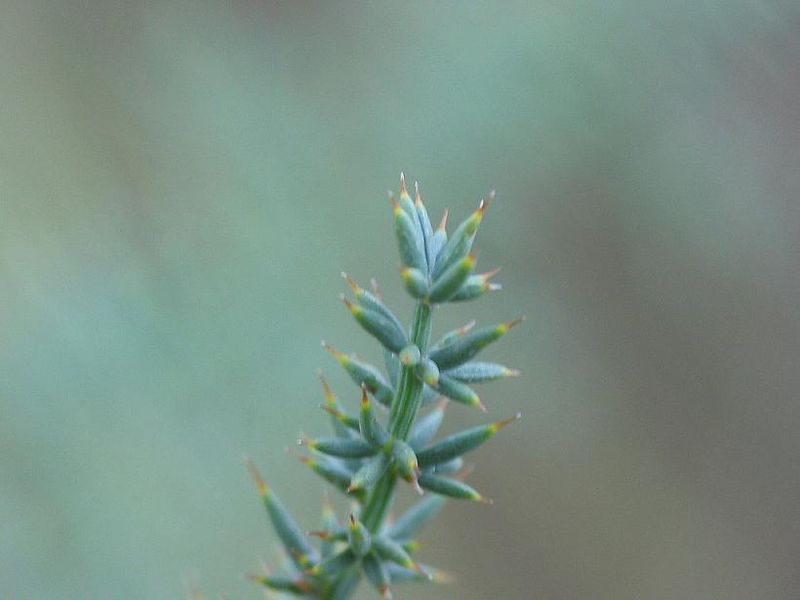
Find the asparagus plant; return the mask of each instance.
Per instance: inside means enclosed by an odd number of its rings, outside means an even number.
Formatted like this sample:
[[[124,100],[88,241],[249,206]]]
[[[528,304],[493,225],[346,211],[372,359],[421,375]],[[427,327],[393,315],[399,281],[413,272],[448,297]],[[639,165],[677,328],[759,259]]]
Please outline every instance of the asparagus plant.
[[[447,498],[491,503],[487,498],[463,481],[464,455],[478,447],[521,415],[462,431],[436,440],[447,400],[487,411],[471,385],[516,375],[517,371],[495,363],[472,360],[483,348],[505,335],[521,319],[474,330],[474,321],[430,343],[432,312],[439,304],[473,300],[501,287],[490,280],[497,270],[475,275],[476,259],[471,247],[493,193],[448,237],[446,212],[435,230],[416,186],[413,200],[401,175],[399,199],[392,197],[394,229],[402,263],[401,275],[407,291],[416,301],[411,326],[407,329],[385,304],[374,281],[370,292],[343,273],[355,300],[341,296],[356,322],[382,345],[385,373],[355,355],[344,354],[323,341],[323,347],[328,350],[360,388],[360,409],[356,415],[342,405],[320,373],[326,403],[321,406],[332,416],[333,436],[300,439],[303,463],[354,502],[352,512],[341,522],[327,499],[324,503],[320,530],[307,532],[300,527],[274,491],[268,487],[250,460],[247,465],[256,483],[273,526],[285,549],[285,561],[279,570],[251,578],[267,588],[290,596],[331,600],[350,599],[363,575],[383,598],[391,598],[390,585],[407,581],[444,581],[445,574],[416,560],[418,530],[441,510]],[[424,497],[396,520],[390,514],[400,479]]]

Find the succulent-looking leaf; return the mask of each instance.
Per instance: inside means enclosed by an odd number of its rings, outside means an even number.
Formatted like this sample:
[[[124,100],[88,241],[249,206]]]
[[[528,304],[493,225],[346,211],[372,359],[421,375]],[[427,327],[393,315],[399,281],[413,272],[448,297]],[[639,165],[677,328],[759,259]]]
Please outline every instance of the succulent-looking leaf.
[[[367,460],[363,467],[354,474],[347,489],[347,493],[357,493],[370,489],[387,469],[390,463],[389,457],[384,452],[379,454]]]
[[[415,370],[416,375],[426,384],[434,388],[439,384],[440,372],[438,366],[433,361],[428,358],[423,358]]]
[[[411,296],[418,299],[424,298],[428,292],[428,282],[427,278],[421,270],[406,266],[402,268],[400,272],[404,285]]]
[[[276,591],[287,592],[299,595],[303,595],[310,594],[315,591],[313,583],[307,579],[299,578],[275,577],[259,575],[250,575],[249,578],[269,589]]]
[[[429,241],[433,235],[433,231],[429,216],[420,195],[418,182],[415,182],[415,191],[414,204],[418,220],[422,231],[426,254],[426,259],[428,266],[429,271],[435,255],[432,255],[429,248]]]
[[[406,346],[408,342],[406,335],[402,328],[397,327],[392,321],[376,311],[364,307],[354,303],[342,296],[343,301],[358,323],[369,333],[374,337],[387,349],[393,352],[398,352]]]
[[[375,454],[377,450],[374,446],[359,438],[348,439],[344,439],[337,437],[326,437],[317,439],[303,438],[300,440],[302,444],[314,451],[331,456],[342,458],[364,458]]]
[[[308,570],[308,574],[317,577],[328,577],[340,574],[354,565],[356,561],[356,556],[350,548],[348,548],[323,561]]]
[[[433,445],[418,452],[417,457],[419,462],[419,466],[423,468],[447,462],[475,449],[493,436],[504,427],[520,418],[522,414],[518,413],[515,416],[495,423],[475,427],[450,435]]]
[[[475,267],[477,259],[474,254],[470,254],[454,264],[441,274],[434,282],[430,289],[428,297],[429,301],[433,303],[440,303],[448,300],[458,292],[467,280]]]
[[[388,375],[392,387],[396,388],[398,384],[400,364],[398,355],[384,348],[383,352],[385,369]]]
[[[245,463],[251,475],[255,482],[269,517],[278,536],[283,543],[289,555],[298,567],[305,568],[312,564],[316,561],[316,554],[302,530],[285,507],[280,499],[265,483],[252,461],[248,458]]]
[[[482,403],[477,393],[468,386],[441,373],[438,380],[435,389],[452,400],[462,404],[477,408],[483,412],[486,412],[486,408]]]
[[[323,503],[321,524],[324,531],[334,532],[341,529],[329,496],[325,489]],[[335,546],[335,540],[333,534],[327,538],[321,538],[321,543],[320,547],[322,560],[328,558],[334,554]]]
[[[519,375],[518,371],[495,363],[475,361],[466,363],[445,372],[446,375],[464,383],[481,383],[503,378],[511,377]]]
[[[349,600],[354,592],[360,580],[361,572],[357,569],[350,569],[338,580],[330,595],[326,600]]]
[[[447,404],[447,400],[442,400],[436,408],[432,410],[424,417],[417,421],[409,437],[408,444],[416,451],[420,450],[430,442],[435,436],[439,429],[443,420],[444,410]]]
[[[475,327],[476,322],[474,320],[455,330],[453,330],[447,333],[429,349],[429,354],[437,351],[445,347],[462,338]]]
[[[377,555],[382,559],[393,562],[405,568],[415,570],[422,572],[421,568],[410,556],[401,545],[387,537],[381,536],[377,536],[373,538],[373,546]]]
[[[388,570],[385,564],[377,558],[373,553],[363,558],[362,564],[366,575],[369,580],[383,598],[389,600],[393,597],[390,588],[390,579]]]
[[[371,535],[364,525],[352,514],[350,516],[350,526],[348,530],[348,543],[350,548],[357,558],[362,558],[371,550]]]
[[[321,530],[308,532],[308,535],[315,537],[326,542],[333,541],[346,542],[348,538],[348,533],[347,529],[338,526],[338,523],[337,526],[331,529],[323,529]]]
[[[485,212],[494,196],[493,192],[487,200],[481,202],[478,209],[463,222],[457,228],[438,253],[432,275],[435,280],[446,270],[469,254],[476,234]]]
[[[469,276],[466,281],[458,291],[453,296],[449,298],[449,302],[456,302],[472,300],[477,298],[489,292],[497,291],[503,288],[500,284],[491,282],[490,278],[500,271],[496,269],[491,272]]]
[[[464,465],[464,461],[460,456],[451,460],[441,463],[439,463],[428,468],[425,470],[432,474],[439,475],[447,475],[456,473],[462,469]]]
[[[442,477],[423,472],[420,476],[418,481],[423,488],[432,492],[457,499],[463,499],[481,502],[491,504],[491,500],[486,498],[480,494],[470,486],[460,481],[446,477]]]
[[[341,274],[353,292],[359,304],[363,307],[377,312],[394,323],[395,327],[403,331],[404,329],[402,322],[399,319],[380,299],[377,294],[371,293],[360,286],[349,276],[344,272]],[[373,278],[373,285],[377,286]]]
[[[317,371],[317,375],[323,387],[326,403],[322,408],[331,414],[334,431],[341,437],[345,437],[349,436],[348,430],[358,430],[358,420],[351,416],[347,415],[345,411],[339,406],[338,401],[321,371]]]
[[[333,420],[336,425],[334,427],[336,434],[343,438],[352,437],[349,432],[355,433],[359,431],[359,423],[358,419],[336,409],[326,405],[321,405],[321,408],[330,414]]]
[[[431,351],[429,356],[438,366],[442,370],[448,370],[468,361],[486,346],[504,336],[508,331],[521,322],[521,318],[503,324],[479,329],[466,334],[446,345]]]
[[[438,391],[424,383],[423,387],[421,396],[422,396],[421,406],[426,407],[441,397]]]
[[[424,574],[413,570],[407,569],[395,564],[387,564],[387,570],[389,573],[392,583],[415,582],[430,582],[446,584],[453,582],[454,578],[449,574],[424,564],[419,564]]]
[[[398,472],[401,477],[412,485],[417,492],[423,494],[417,483],[417,477],[420,472],[419,464],[414,450],[406,443],[398,439],[392,440],[392,454]]]
[[[416,269],[423,273],[427,273],[427,262],[425,254],[424,243],[415,214],[413,220],[409,215],[396,200],[392,199],[393,204],[394,222],[394,227],[401,259],[402,263],[406,266]]]
[[[386,406],[390,406],[394,393],[392,388],[386,381],[378,369],[354,356],[349,356],[337,350],[323,341],[322,346],[333,355],[356,383],[358,385],[364,384],[369,392],[382,404]]]
[[[428,252],[430,257],[429,264],[429,270],[433,272],[436,262],[436,258],[447,240],[447,235],[446,228],[449,212],[448,210],[445,210],[444,214],[431,238],[430,238],[428,246]]]
[[[365,388],[362,387],[362,395],[360,415],[359,420],[361,433],[364,439],[371,444],[379,448],[385,446],[389,441],[390,437],[387,431],[378,421]]]
[[[409,194],[405,179],[404,173],[401,172],[400,176],[400,180],[399,203],[403,209],[409,216],[415,224],[419,223],[416,216],[416,209],[412,200]],[[420,228],[420,235],[422,235],[422,229]]]
[[[391,525],[385,534],[398,542],[404,542],[414,538],[423,525],[438,514],[446,503],[446,499],[442,496],[436,495],[428,495],[411,508]]]
[[[312,458],[301,454],[297,454],[298,459],[315,473],[345,493],[351,493],[351,490],[348,489],[353,475],[343,464],[334,460],[322,457]],[[356,495],[361,494],[361,490],[355,490]]]

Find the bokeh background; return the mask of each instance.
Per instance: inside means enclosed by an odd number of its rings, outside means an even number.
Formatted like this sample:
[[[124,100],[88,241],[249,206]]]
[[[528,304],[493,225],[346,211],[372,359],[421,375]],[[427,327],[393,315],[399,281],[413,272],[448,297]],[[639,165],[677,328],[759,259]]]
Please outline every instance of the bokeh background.
[[[321,366],[348,402],[356,393],[318,342],[323,338],[345,349],[376,357],[375,345],[353,324],[338,300],[343,268],[362,281],[377,275],[391,304],[405,315],[410,309],[398,281],[386,188],[397,188],[400,169],[418,181],[435,218],[448,206],[461,218],[493,187],[498,194],[478,239],[482,266],[502,266],[503,293],[437,315],[437,331],[476,317],[482,324],[527,315],[527,323],[486,355],[522,369],[524,376],[483,390],[492,418],[523,411],[524,419],[474,456],[473,484],[495,499],[494,508],[454,503],[424,536],[423,557],[458,576],[452,586],[398,588],[399,598],[610,599],[796,598],[800,584],[800,207],[800,9],[795,1],[398,3],[4,1],[0,29],[0,597],[18,599],[183,598],[194,583],[214,598],[260,598],[260,592],[242,576],[273,556],[275,539],[240,461],[249,452],[309,529],[316,524],[322,485],[284,452],[300,430],[317,434],[327,427],[314,370]],[[447,428],[480,423],[480,415],[452,407]]]

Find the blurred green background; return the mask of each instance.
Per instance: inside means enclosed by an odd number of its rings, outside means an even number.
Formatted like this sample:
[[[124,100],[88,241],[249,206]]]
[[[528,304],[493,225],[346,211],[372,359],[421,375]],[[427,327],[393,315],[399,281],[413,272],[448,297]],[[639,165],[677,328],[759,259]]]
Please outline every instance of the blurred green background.
[[[319,346],[319,339],[374,357],[375,347],[337,300],[343,268],[362,281],[377,275],[392,306],[407,315],[410,306],[399,286],[386,188],[397,188],[400,169],[418,181],[435,219],[448,206],[460,220],[493,188],[499,193],[477,241],[483,268],[502,266],[503,293],[437,315],[437,331],[475,317],[484,324],[526,314],[529,320],[486,356],[522,369],[525,376],[487,388],[483,395],[495,419],[522,410],[525,418],[474,456],[473,484],[496,500],[494,507],[454,503],[426,533],[423,557],[458,576],[452,587],[399,587],[398,598],[447,599],[796,598],[800,583],[800,207],[800,10],[796,2],[614,2],[394,3],[128,2],[2,2],[0,44],[0,597],[17,599],[182,598],[193,581],[212,597],[259,598],[261,593],[242,576],[273,556],[275,539],[239,458],[247,451],[308,528],[316,526],[321,483],[283,452],[301,429],[314,434],[327,429],[314,370],[323,367],[342,397],[355,400],[355,389]],[[480,423],[480,415],[453,406],[447,428]]]

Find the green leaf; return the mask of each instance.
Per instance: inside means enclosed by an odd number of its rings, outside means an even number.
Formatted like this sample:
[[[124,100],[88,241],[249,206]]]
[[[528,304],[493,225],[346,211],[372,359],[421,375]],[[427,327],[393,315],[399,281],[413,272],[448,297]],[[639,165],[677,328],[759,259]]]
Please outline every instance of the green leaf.
[[[508,331],[521,322],[522,319],[516,319],[507,323],[479,329],[468,333],[443,346],[437,348],[429,353],[429,358],[437,364],[440,370],[447,370],[466,362],[472,358],[486,346],[504,336]]]
[[[377,312],[393,323],[395,327],[402,331],[404,330],[403,324],[399,319],[382,301],[379,297],[377,292],[374,294],[366,290],[360,286],[349,276],[344,272],[341,274],[353,292],[359,304],[365,308]],[[372,285],[377,285],[374,280]]]
[[[436,495],[427,495],[424,499],[418,502],[391,525],[386,534],[397,542],[401,543],[413,539],[424,525],[441,511],[446,501],[444,497]]]
[[[389,434],[383,426],[379,422],[374,412],[372,404],[366,392],[366,389],[362,388],[362,394],[361,407],[359,421],[361,434],[365,440],[376,447],[381,448],[385,446],[390,440]]]
[[[389,573],[392,583],[418,582],[450,583],[454,580],[449,574],[424,564],[420,563],[420,571],[407,569],[395,564],[387,564],[387,570]]]
[[[439,340],[429,348],[429,354],[437,351],[452,344],[456,341],[462,338],[475,327],[476,322],[473,320],[459,328],[448,332]]]
[[[378,312],[354,303],[349,300],[342,295],[342,300],[350,312],[361,327],[374,338],[380,342],[383,347],[394,352],[400,352],[408,343],[408,338],[402,328],[398,327],[395,323]]]
[[[364,458],[372,455],[376,453],[377,449],[367,442],[359,438],[345,439],[338,437],[325,437],[316,439],[304,438],[301,439],[301,443],[314,451],[331,456],[342,458]]]
[[[433,271],[435,266],[437,257],[448,238],[446,228],[449,211],[446,209],[439,224],[430,239],[428,245],[428,254],[430,258],[429,263],[429,270]]]
[[[511,369],[499,364],[487,362],[476,362],[465,363],[452,369],[445,371],[446,375],[464,383],[482,383],[502,378],[511,377],[519,375],[517,370]]]
[[[282,542],[293,562],[300,568],[306,568],[316,561],[316,553],[306,536],[279,498],[265,483],[252,461],[248,457],[246,465],[257,487],[269,517],[278,536]]]
[[[456,473],[462,469],[464,465],[464,460],[460,457],[428,467],[426,471],[435,475],[447,475]]]
[[[420,570],[420,568],[401,545],[391,539],[384,536],[377,536],[373,538],[373,546],[377,555],[384,560],[390,561],[408,569]]]
[[[436,387],[438,384],[440,376],[440,372],[437,364],[428,358],[423,358],[417,366],[415,370],[415,373],[418,378],[426,384],[432,387]]]
[[[437,383],[434,387],[438,392],[459,403],[476,408],[486,413],[486,408],[482,403],[477,393],[468,386],[441,373]]]
[[[460,481],[446,477],[442,477],[423,472],[419,478],[420,485],[425,489],[441,495],[457,499],[465,499],[490,504],[491,500],[484,497],[471,487]]]
[[[323,387],[326,400],[326,404],[321,407],[329,413],[330,413],[334,430],[339,437],[350,437],[350,432],[354,430],[357,432],[359,428],[358,419],[347,414],[340,406],[337,399],[320,370],[317,374]]]
[[[474,427],[448,436],[435,444],[418,452],[417,456],[420,467],[424,468],[449,461],[463,455],[468,452],[473,450],[495,435],[499,431],[509,424],[520,418],[522,414],[518,413],[515,416],[495,423]]]
[[[421,407],[426,407],[441,397],[438,391],[424,383],[422,390],[422,394]]]
[[[408,342],[405,332],[389,319],[377,312],[354,303],[342,296],[343,301],[358,323],[387,349],[393,352],[398,352],[404,348]]]
[[[428,279],[422,271],[408,266],[402,268],[400,272],[405,288],[412,297],[418,299],[424,298],[428,292]]]
[[[340,462],[332,459],[327,459],[323,457],[311,457],[301,454],[297,454],[298,459],[305,465],[315,473],[345,493],[351,493],[349,486],[353,473]]]
[[[384,348],[383,352],[385,369],[388,375],[392,387],[396,388],[398,384],[400,364],[398,355]]]
[[[386,406],[390,405],[394,395],[394,391],[377,368],[361,360],[354,356],[348,356],[332,347],[323,341],[321,346],[330,352],[359,386],[365,385],[368,391],[382,404]]]
[[[399,475],[408,482],[421,494],[422,492],[417,483],[417,477],[420,471],[416,455],[412,448],[406,443],[398,439],[392,440],[392,455]]]
[[[444,400],[426,415],[422,418],[418,420],[411,432],[408,442],[411,447],[416,451],[418,451],[428,444],[435,436],[439,429],[443,420],[444,412],[447,402],[448,401]]]
[[[332,579],[341,575],[346,571],[353,567],[357,560],[355,555],[351,549],[348,548],[321,562],[308,571],[309,574],[316,577],[323,577],[328,579]]]
[[[474,254],[470,254],[454,264],[440,275],[434,282],[430,289],[428,296],[428,300],[432,303],[439,303],[447,301],[457,293],[465,283],[475,267],[477,259]]]
[[[429,242],[433,235],[433,231],[429,216],[420,195],[418,183],[415,181],[415,189],[414,206],[416,210],[416,214],[423,236],[426,253],[426,260],[429,270],[433,263],[434,257],[431,253],[429,247]]]
[[[283,592],[288,592],[296,595],[305,596],[316,592],[313,582],[309,580],[301,578],[275,577],[270,576],[250,575],[249,578],[253,581],[271,590]]]
[[[352,514],[350,516],[350,526],[348,530],[348,543],[355,556],[362,559],[371,549],[371,536],[369,532],[363,524]]]
[[[337,518],[328,494],[326,489],[324,497],[321,523],[323,531],[334,532],[342,529]],[[321,555],[323,559],[328,558],[334,554],[335,546],[335,539],[333,535],[326,537],[321,537]]]
[[[456,293],[448,299],[451,302],[469,301],[477,298],[490,292],[502,289],[501,285],[490,281],[490,278],[500,271],[496,269],[491,272],[469,276],[466,281]]]
[[[394,227],[402,263],[406,266],[414,268],[423,273],[427,273],[427,260],[425,254],[424,243],[421,231],[414,215],[412,219],[396,200],[392,199],[393,205]]]
[[[377,558],[373,553],[363,558],[362,564],[367,578],[383,598],[388,599],[393,598],[389,587],[390,583],[389,573],[385,564]]]
[[[463,222],[457,228],[438,253],[434,268],[431,274],[434,280],[452,266],[460,261],[469,254],[476,234],[485,212],[494,196],[492,192],[487,201],[482,201],[478,209]]]
[[[389,457],[384,453],[379,454],[367,460],[363,467],[354,474],[346,491],[349,493],[356,493],[368,490],[373,487],[377,480],[381,477],[388,467],[390,463]]]

